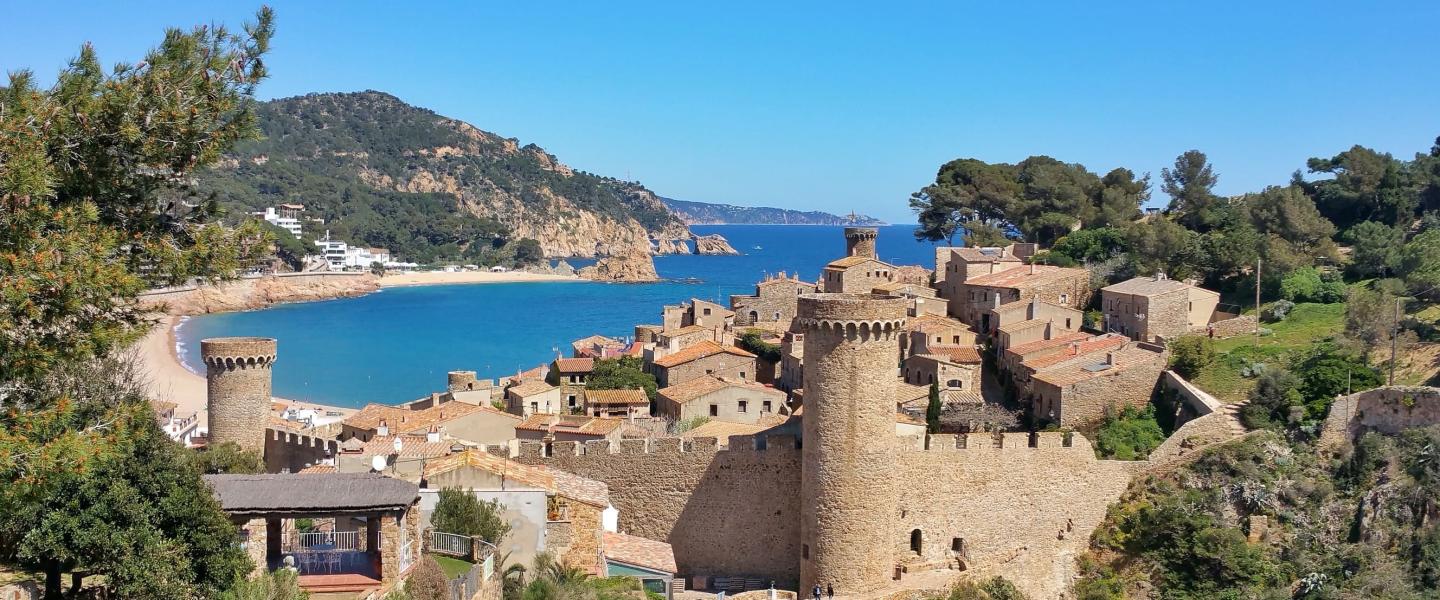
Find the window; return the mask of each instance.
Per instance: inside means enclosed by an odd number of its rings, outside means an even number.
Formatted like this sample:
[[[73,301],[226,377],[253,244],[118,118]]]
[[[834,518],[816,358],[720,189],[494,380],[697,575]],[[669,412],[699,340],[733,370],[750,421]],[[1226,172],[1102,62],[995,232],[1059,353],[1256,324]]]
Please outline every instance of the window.
[[[1068,329],[1073,329],[1072,327],[1071,318],[1066,318],[1065,323],[1065,328]]]
[[[918,555],[922,553],[922,533],[920,529],[913,529],[910,534],[910,550]]]
[[[947,382],[947,387],[961,389],[963,389],[963,380],[953,379]]]
[[[808,544],[802,544],[802,559],[810,559],[810,553]]]
[[[965,543],[963,538],[957,537],[952,539],[952,543],[951,547],[952,551],[959,553],[965,553]]]
[[[744,400],[739,400],[737,407],[737,412],[742,413],[746,413],[748,410],[748,402]]]
[[[762,401],[762,412],[772,412],[772,402],[768,400]]]
[[[709,408],[709,413],[711,417],[718,417],[718,404],[711,404]]]
[[[1059,294],[1059,303],[1064,304],[1068,304],[1069,298],[1068,294]]]
[[[706,371],[705,371],[707,375],[711,375],[714,373],[713,369],[706,369]]]
[[[569,395],[567,398],[568,406],[571,408],[575,408],[577,405],[577,395]]]
[[[961,343],[959,334],[952,337],[953,338],[952,343],[957,345]]]
[[[539,412],[538,411],[538,403],[536,402],[531,402],[530,405],[530,409],[531,413]]]
[[[703,309],[703,315],[706,316],[710,316],[711,314],[711,309],[707,307]]]
[[[746,377],[746,372],[742,371],[738,374],[741,379],[745,379]]]

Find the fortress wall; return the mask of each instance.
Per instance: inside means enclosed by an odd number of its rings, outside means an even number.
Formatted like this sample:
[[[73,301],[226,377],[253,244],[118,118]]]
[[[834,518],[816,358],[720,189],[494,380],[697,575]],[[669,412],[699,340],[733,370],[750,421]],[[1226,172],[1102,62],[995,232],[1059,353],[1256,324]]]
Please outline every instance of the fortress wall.
[[[1223,412],[1214,412],[1189,420],[1177,429],[1149,454],[1148,459],[1152,468],[1171,468],[1192,460],[1200,455],[1200,451],[1209,446],[1226,441],[1239,436],[1231,427],[1233,418]]]
[[[1440,388],[1421,386],[1387,386],[1373,389],[1338,398],[1333,405],[1323,427],[1319,446],[1323,449],[1333,450],[1367,431],[1376,431],[1387,434],[1395,434],[1406,428],[1427,426],[1440,423]]]
[[[744,576],[776,581],[778,585],[793,588],[798,582],[801,456],[794,436],[771,436],[760,441],[751,436],[731,436],[728,450],[719,447],[715,438],[676,439],[575,442],[554,442],[547,456],[545,444],[530,442],[518,444],[516,460],[529,464],[546,464],[608,484],[612,503],[620,512],[619,528],[622,532],[671,543],[681,575]]]
[[[1088,440],[1077,434],[1068,434],[1058,433],[939,435],[931,437],[928,450],[902,452],[895,472],[902,504],[894,515],[875,515],[879,519],[898,519],[895,554],[910,561],[941,565],[963,561],[966,569],[1009,578],[1033,598],[1055,598],[1065,591],[1076,571],[1075,558],[1086,549],[1091,532],[1103,521],[1108,506],[1124,493],[1133,474],[1145,468],[1146,462],[1098,461]],[[921,529],[922,545],[920,557],[910,551],[911,531]],[[961,552],[952,551],[955,538],[963,539]]]
[[[317,464],[328,455],[332,457],[338,456],[338,442],[332,438],[325,438],[268,428],[265,432],[264,451],[264,460],[266,471],[270,473],[277,473],[287,469],[291,472],[297,472],[307,466]]]

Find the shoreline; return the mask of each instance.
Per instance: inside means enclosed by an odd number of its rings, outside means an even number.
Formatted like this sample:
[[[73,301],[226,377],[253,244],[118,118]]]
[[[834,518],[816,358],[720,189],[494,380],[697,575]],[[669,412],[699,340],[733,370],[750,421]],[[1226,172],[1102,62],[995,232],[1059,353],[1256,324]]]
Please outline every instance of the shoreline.
[[[438,285],[503,283],[544,282],[573,282],[586,280],[575,275],[542,274],[520,271],[512,271],[500,273],[486,271],[432,272],[419,272],[388,274],[378,279],[378,283],[381,288]]]

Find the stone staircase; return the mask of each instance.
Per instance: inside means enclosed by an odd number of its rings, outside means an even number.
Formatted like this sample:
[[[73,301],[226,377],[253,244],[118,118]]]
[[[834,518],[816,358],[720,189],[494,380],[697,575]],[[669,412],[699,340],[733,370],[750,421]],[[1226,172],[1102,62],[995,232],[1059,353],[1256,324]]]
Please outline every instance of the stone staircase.
[[[1222,405],[1221,412],[1225,418],[1229,429],[1236,437],[1246,434],[1249,430],[1243,424],[1240,419],[1240,411],[1250,403],[1248,399],[1241,402]]]

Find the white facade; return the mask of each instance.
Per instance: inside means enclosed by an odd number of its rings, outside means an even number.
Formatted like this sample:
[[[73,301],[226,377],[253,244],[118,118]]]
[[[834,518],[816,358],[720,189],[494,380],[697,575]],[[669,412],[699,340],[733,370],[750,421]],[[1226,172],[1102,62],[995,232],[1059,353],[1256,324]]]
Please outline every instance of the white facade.
[[[375,262],[379,262],[383,264],[391,262],[389,250],[378,248],[350,247],[345,252],[344,266],[367,269]]]
[[[329,264],[332,269],[340,270],[345,267],[348,248],[348,244],[341,241],[329,240],[327,232],[327,239],[323,240],[316,240],[315,245],[320,249],[321,253]]]
[[[299,219],[293,216],[283,216],[277,212],[276,207],[267,207],[263,213],[253,213],[270,223],[284,229],[298,239],[301,237],[302,227]]]

